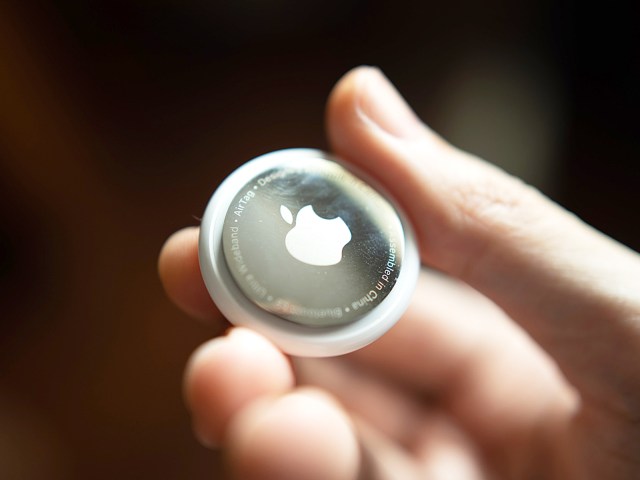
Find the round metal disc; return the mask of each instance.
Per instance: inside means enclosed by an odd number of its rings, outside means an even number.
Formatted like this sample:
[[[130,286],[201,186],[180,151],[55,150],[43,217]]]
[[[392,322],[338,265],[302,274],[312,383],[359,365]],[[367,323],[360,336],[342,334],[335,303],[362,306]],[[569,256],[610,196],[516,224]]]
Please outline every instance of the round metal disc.
[[[358,320],[382,302],[393,288],[401,270],[405,247],[402,223],[392,205],[373,189],[336,162],[320,157],[301,161],[291,159],[258,174],[237,191],[225,214],[222,242],[226,263],[235,282],[248,299],[263,309],[296,324],[315,327],[342,325]]]

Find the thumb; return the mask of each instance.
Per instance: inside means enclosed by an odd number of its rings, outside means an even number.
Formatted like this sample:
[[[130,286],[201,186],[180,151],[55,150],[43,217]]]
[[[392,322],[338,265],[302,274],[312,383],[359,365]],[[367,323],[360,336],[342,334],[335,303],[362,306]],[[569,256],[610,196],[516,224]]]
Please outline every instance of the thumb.
[[[405,209],[416,229],[423,262],[463,280],[493,300],[528,331],[556,360],[566,375],[584,394],[602,396],[610,393],[619,398],[635,398],[636,406],[640,405],[637,373],[632,365],[638,365],[640,348],[640,261],[637,254],[596,231],[546,198],[537,191],[492,165],[452,147],[422,124],[382,73],[375,68],[361,67],[347,74],[335,87],[328,102],[327,125],[329,138],[335,152],[376,179]]]

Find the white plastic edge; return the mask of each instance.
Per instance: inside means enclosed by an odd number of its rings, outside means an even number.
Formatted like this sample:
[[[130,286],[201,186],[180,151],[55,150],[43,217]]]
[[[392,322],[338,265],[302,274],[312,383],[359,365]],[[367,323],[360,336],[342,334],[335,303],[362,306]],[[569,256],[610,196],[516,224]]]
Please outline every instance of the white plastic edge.
[[[399,207],[376,183],[328,153],[316,149],[293,148],[264,154],[244,164],[227,177],[216,190],[207,206],[202,220],[199,241],[199,259],[202,275],[211,297],[224,316],[233,324],[250,328],[262,334],[285,352],[295,356],[322,357],[345,354],[363,347],[379,338],[395,324],[406,310],[415,289],[420,268],[420,263],[413,230],[406,217]],[[241,188],[261,173],[294,159],[301,160],[306,158],[321,158],[336,162],[373,187],[391,203],[398,213],[404,230],[405,248],[402,265],[396,284],[384,300],[363,317],[349,324],[327,327],[308,327],[288,321],[270,313],[257,306],[242,293],[229,272],[222,248],[222,231],[226,214],[233,199]]]

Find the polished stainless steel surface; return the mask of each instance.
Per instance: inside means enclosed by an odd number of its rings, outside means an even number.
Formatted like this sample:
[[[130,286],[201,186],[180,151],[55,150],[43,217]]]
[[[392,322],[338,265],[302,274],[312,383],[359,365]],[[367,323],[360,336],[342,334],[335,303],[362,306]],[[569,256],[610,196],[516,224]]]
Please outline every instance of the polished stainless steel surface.
[[[223,249],[227,265],[236,283],[249,299],[265,310],[297,324],[320,327],[346,324],[360,318],[381,302],[393,288],[401,270],[404,248],[404,234],[402,225],[393,207],[378,193],[339,164],[330,160],[315,159],[291,160],[256,176],[239,191],[231,203],[225,217],[223,235]]]

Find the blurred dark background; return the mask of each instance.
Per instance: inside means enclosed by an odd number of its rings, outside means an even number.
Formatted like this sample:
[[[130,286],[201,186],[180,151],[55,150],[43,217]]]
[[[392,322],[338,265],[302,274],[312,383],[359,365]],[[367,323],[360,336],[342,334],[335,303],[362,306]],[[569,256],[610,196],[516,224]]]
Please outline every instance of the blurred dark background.
[[[218,478],[218,455],[200,447],[193,439],[180,391],[182,369],[191,351],[217,330],[188,319],[165,299],[156,275],[156,257],[165,238],[179,227],[195,224],[214,188],[227,173],[253,156],[279,148],[302,146],[326,148],[323,130],[323,104],[334,82],[351,67],[364,63],[381,66],[426,122],[454,143],[495,162],[532,183],[595,226],[635,249],[640,249],[638,139],[639,84],[637,26],[629,3],[609,7],[582,2],[530,1],[367,2],[358,0],[132,1],[50,1],[0,2],[0,425],[0,479]]]

